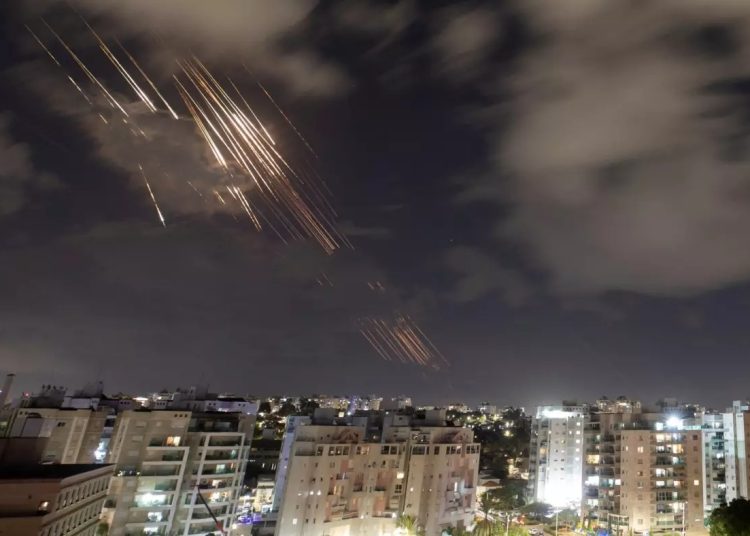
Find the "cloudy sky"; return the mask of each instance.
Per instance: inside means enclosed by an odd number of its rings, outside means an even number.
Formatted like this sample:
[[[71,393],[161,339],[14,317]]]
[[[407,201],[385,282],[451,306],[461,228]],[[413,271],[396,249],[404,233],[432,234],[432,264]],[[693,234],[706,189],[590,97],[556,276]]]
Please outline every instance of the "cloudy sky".
[[[139,391],[200,383],[238,393],[321,392],[409,393],[422,403],[458,400],[525,404],[626,394],[650,402],[667,395],[720,407],[750,394],[746,380],[750,371],[750,163],[747,149],[750,115],[750,4],[737,0],[665,0],[657,2],[569,0],[564,9],[549,9],[555,0],[458,1],[164,0],[36,2],[17,0],[3,3],[4,38],[0,61],[0,372],[15,372],[23,389],[51,382],[73,387],[101,378],[109,391]],[[316,171],[331,192],[339,227],[355,246],[327,256],[312,240],[283,241],[196,193],[227,185],[192,121],[147,112],[98,47],[83,18],[122,56],[117,41],[130,51],[164,95],[186,117],[173,80],[180,59],[197,57],[219,76],[231,78],[275,138],[286,158]],[[415,319],[451,363],[438,369],[382,360],[356,331],[358,317],[390,317],[398,311]],[[143,136],[133,135],[49,31],[46,20],[133,117]],[[139,168],[147,170],[167,225],[160,225]],[[258,85],[260,81],[318,156],[313,155]],[[57,67],[26,29],[27,25],[62,63]],[[251,199],[256,194],[249,177],[233,177]],[[366,282],[380,281],[387,292],[372,293]],[[68,75],[92,101],[83,100]],[[333,284],[317,284],[323,273]]]

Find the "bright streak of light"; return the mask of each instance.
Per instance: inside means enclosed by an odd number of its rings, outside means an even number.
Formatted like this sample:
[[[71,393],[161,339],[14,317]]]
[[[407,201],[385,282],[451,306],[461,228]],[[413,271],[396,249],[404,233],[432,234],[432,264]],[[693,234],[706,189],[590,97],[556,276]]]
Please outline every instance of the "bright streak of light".
[[[50,32],[55,36],[58,41],[66,50],[76,63],[86,75],[92,83],[94,83],[102,92],[112,107],[115,107],[121,111],[124,116],[128,117],[129,115],[126,111],[99,80],[94,75],[77,55],[51,26],[43,18],[42,21]]]
[[[62,68],[61,64],[48,48],[42,41],[33,31],[28,25],[24,26],[40,46],[48,55],[57,66]]]
[[[403,363],[412,363],[423,366],[430,366],[436,369],[440,368],[439,358],[445,365],[449,364],[445,357],[440,353],[432,342],[412,319],[407,315],[398,314],[392,322],[381,318],[367,317],[357,320],[357,326],[361,334],[380,357],[387,361],[399,361]]]
[[[161,211],[157,201],[150,184],[147,178],[143,169],[142,165],[138,165],[141,174],[143,178],[152,201],[159,219],[162,225],[166,228],[166,222],[164,217]]]
[[[257,84],[280,114],[288,125],[290,126],[297,136],[302,142],[314,157],[318,158],[317,154],[312,147],[292,122],[283,110],[277,103],[263,85],[258,81]]]
[[[55,64],[58,67],[64,70],[64,68],[58,59],[53,54],[51,51],[28,25],[25,25],[25,27],[39,45],[47,54]],[[73,77],[66,73],[66,77],[78,92],[87,102],[90,106],[92,103],[88,96],[74,79]]]
[[[195,58],[178,61],[183,76],[174,76],[177,89],[202,138],[206,143],[217,164],[231,177],[242,175],[249,178],[256,187],[251,199],[237,186],[229,193],[258,229],[262,229],[261,218],[270,224],[270,219],[264,215],[261,206],[267,207],[269,215],[279,222],[280,227],[272,226],[279,235],[279,227],[291,239],[312,238],[329,254],[348,242],[338,231],[333,222],[335,217],[318,195],[310,197],[303,187],[305,183],[276,147],[276,142],[230,78],[229,83],[240,99],[236,101],[201,61]]]
[[[160,99],[174,119],[180,119],[178,115],[162,94],[149,76],[148,76],[135,59],[120,42],[119,40],[115,39],[118,46],[121,50],[129,59]]]
[[[140,87],[135,80],[125,68],[109,47],[95,30],[89,24],[86,20],[82,18],[84,23],[98,43],[101,50],[125,80],[138,97],[146,106],[152,112],[156,112],[157,108],[145,92]]]

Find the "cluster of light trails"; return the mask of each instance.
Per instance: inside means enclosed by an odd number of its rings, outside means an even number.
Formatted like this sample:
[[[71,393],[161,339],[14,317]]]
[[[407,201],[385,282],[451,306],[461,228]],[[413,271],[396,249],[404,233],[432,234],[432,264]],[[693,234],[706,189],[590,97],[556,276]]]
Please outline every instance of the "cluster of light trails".
[[[393,321],[374,317],[365,317],[357,320],[357,327],[364,338],[381,357],[387,361],[397,360],[405,363],[409,362],[424,366],[430,366],[437,369],[441,368],[441,362],[447,366],[448,362],[422,330],[409,316],[397,314]]]
[[[79,16],[98,48],[147,111],[154,114],[163,114],[171,119],[192,121],[221,175],[215,185],[204,191],[187,179],[186,184],[204,201],[246,215],[257,231],[269,229],[284,242],[311,239],[330,255],[343,246],[354,249],[347,237],[337,229],[337,215],[330,201],[327,185],[313,170],[306,167],[295,168],[235,83],[228,77],[218,77],[196,56],[176,60],[178,71],[171,79],[187,113],[181,115],[129,51],[115,38],[113,48],[84,18]],[[370,316],[356,320],[357,328],[369,345],[385,360],[429,366],[438,369],[448,362],[410,316],[395,313],[392,320]],[[118,100],[116,96],[50,24],[42,18],[42,24],[92,86],[86,90],[53,51],[31,27],[26,28],[36,42],[107,126],[112,122],[95,103],[104,101],[136,137],[149,138],[137,124],[137,117],[142,111]],[[258,86],[296,136],[313,156],[318,157],[309,143],[263,85],[256,81]],[[137,166],[160,224],[166,228],[167,222],[143,165]],[[319,286],[332,288],[335,284],[324,272],[314,279]],[[379,280],[365,283],[375,294],[384,294],[387,290]],[[102,99],[93,99],[94,93],[99,93]]]

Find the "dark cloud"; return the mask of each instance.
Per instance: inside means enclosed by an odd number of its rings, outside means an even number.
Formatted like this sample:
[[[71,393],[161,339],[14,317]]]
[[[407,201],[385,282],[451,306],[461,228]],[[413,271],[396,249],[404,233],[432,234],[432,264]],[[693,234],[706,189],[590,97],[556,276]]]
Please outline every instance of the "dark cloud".
[[[107,35],[117,35],[121,40],[134,39],[139,43],[141,61],[155,70],[151,75],[167,81],[176,67],[175,59],[195,54],[208,61],[235,68],[247,65],[257,74],[278,82],[290,95],[311,97],[326,97],[346,92],[352,81],[336,64],[324,58],[310,41],[295,39],[298,33],[303,33],[309,17],[317,2],[310,0],[291,0],[283,2],[265,2],[261,0],[216,0],[211,2],[171,0],[156,2],[137,0],[130,2],[100,2],[93,0],[58,1],[43,4],[19,0],[26,15],[48,13],[54,20],[54,25],[77,30],[64,35],[78,43],[85,43],[86,28],[72,16],[71,6],[87,17],[94,17],[96,26]]]
[[[445,262],[448,270],[456,276],[453,288],[448,294],[449,298],[458,302],[470,302],[486,296],[495,294],[511,305],[517,306],[525,304],[530,297],[532,291],[525,279],[516,271],[508,269],[502,266],[494,259],[477,248],[464,246],[457,246],[445,251]]]
[[[475,76],[481,72],[495,44],[502,39],[502,21],[495,9],[486,5],[463,5],[458,4],[444,9],[434,16],[435,21],[433,24],[435,31],[433,39],[435,62],[448,80],[465,81]]]
[[[57,178],[50,174],[36,169],[31,158],[31,151],[28,145],[14,140],[10,130],[11,116],[7,113],[0,113],[0,217],[7,216],[16,212],[22,208],[31,192],[55,187],[59,185]]]
[[[736,96],[707,90],[715,83],[749,75],[750,33],[735,34],[733,54],[719,56],[683,46],[688,29],[749,22],[750,8],[747,3],[724,0],[715,3],[671,1],[635,5],[627,0],[603,3],[580,0],[568,3],[565,10],[550,9],[546,1],[518,2],[519,9],[536,38],[507,73],[501,73],[499,89],[510,90],[511,101],[500,100],[484,116],[497,122],[494,146],[496,173],[483,183],[472,185],[473,194],[511,209],[496,226],[498,238],[522,243],[538,266],[548,272],[554,290],[565,293],[594,293],[614,289],[669,295],[695,294],[737,283],[750,277],[750,251],[745,247],[750,215],[750,166],[745,151],[730,153],[729,140],[744,147],[743,127],[732,111]]]
[[[353,238],[385,239],[392,236],[391,230],[383,226],[361,226],[349,221],[342,221],[339,226],[339,230],[348,237]]]

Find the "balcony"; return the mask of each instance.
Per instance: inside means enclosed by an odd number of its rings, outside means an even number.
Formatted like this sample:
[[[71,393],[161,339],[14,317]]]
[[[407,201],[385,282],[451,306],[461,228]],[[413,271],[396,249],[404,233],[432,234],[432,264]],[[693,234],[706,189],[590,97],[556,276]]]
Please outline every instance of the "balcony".
[[[156,456],[151,459],[147,459],[142,462],[145,464],[174,463],[180,463],[184,461],[184,451],[180,450],[182,451],[172,453],[172,452],[165,453],[160,456]]]
[[[209,468],[204,467],[200,474],[203,476],[219,476],[234,475],[238,473],[238,468],[227,468],[223,469]],[[195,475],[199,475],[197,471],[196,471],[191,474]]]
[[[180,468],[178,467],[156,465],[154,466],[144,467],[140,474],[141,478],[150,477],[175,478],[179,478]]]
[[[234,452],[228,452],[208,453],[204,456],[206,461],[233,461],[238,459],[238,454],[235,450]]]
[[[235,436],[233,437],[228,437],[224,438],[220,437],[212,437],[209,445],[204,448],[209,448],[229,447],[237,447],[241,446],[242,440],[240,437]]]

